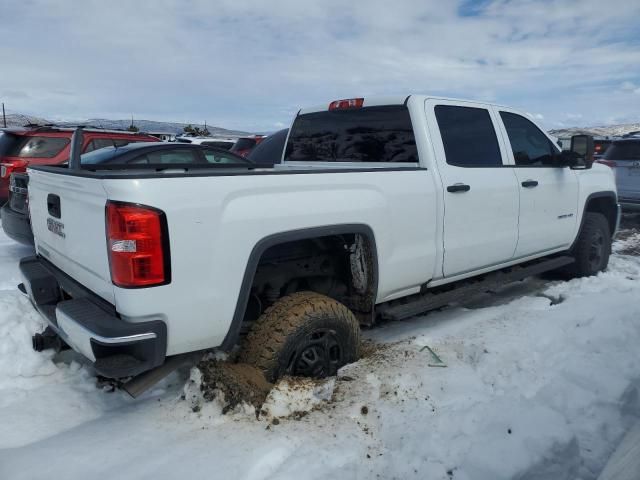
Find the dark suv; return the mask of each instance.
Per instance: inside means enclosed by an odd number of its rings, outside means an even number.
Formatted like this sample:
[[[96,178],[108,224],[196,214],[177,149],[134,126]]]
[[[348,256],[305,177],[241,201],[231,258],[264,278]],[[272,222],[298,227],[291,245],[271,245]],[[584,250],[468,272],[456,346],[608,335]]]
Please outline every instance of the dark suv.
[[[2,129],[0,136],[0,206],[7,201],[9,189],[9,179],[12,173],[25,172],[28,165],[46,165],[59,164],[68,160],[70,149],[70,140],[75,129],[52,126],[28,126],[21,128]],[[134,142],[159,142],[158,138],[142,133],[86,128],[84,132],[83,151],[85,153],[108,146],[121,146]]]

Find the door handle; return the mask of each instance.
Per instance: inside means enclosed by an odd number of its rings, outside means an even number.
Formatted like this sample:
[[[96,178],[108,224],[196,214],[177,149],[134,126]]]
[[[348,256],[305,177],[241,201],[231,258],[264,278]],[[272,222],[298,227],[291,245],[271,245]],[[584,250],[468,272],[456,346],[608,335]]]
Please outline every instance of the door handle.
[[[468,185],[460,183],[456,183],[456,184],[448,186],[447,187],[447,191],[452,193],[461,192],[465,192],[469,191],[471,187]]]
[[[61,218],[61,211],[60,196],[53,194],[48,194],[47,199],[47,205],[48,213],[52,216],[56,218]]]
[[[526,188],[533,188],[537,186],[538,186],[538,181],[534,180],[526,180],[521,183],[522,186]]]

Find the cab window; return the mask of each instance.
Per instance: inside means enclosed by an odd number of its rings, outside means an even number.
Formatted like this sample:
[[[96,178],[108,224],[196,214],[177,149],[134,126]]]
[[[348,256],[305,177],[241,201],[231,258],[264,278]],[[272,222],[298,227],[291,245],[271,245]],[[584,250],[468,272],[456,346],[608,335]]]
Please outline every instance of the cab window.
[[[437,105],[434,110],[441,135],[445,152],[446,162],[450,165],[462,167],[497,167],[503,164],[496,133],[488,110],[483,108],[443,105]]]
[[[554,166],[558,151],[546,135],[531,121],[520,115],[508,112],[501,111],[500,115],[508,135],[514,158],[515,164],[519,166]]]

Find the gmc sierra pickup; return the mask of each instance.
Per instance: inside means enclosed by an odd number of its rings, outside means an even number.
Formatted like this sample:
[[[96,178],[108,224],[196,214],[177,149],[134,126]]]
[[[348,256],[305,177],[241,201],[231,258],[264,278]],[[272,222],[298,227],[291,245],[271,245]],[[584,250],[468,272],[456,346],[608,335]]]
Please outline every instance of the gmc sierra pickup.
[[[284,374],[326,376],[358,357],[360,324],[371,325],[381,319],[404,319],[509,281],[557,268],[572,276],[594,275],[606,268],[620,212],[611,168],[591,163],[592,138],[577,135],[571,152],[561,152],[551,138],[526,115],[499,105],[412,95],[395,98],[353,98],[299,111],[290,128],[281,164],[270,167],[139,164],[113,169],[103,166],[42,166],[30,168],[29,205],[37,255],[20,260],[24,284],[19,285],[51,327],[33,343],[41,349],[63,341],[92,362],[99,373],[112,378],[135,376],[182,354],[216,348],[230,350],[239,344],[239,357],[261,369],[270,381]]]

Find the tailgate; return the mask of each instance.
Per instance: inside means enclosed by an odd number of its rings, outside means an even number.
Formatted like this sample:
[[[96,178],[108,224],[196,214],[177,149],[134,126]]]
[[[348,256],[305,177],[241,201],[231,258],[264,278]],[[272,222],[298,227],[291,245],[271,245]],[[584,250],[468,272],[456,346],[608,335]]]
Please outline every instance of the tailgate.
[[[111,281],[106,245],[105,222],[105,208],[107,197],[100,179],[61,174],[29,169],[29,207],[36,248],[39,254],[75,280],[109,302],[114,304],[114,293]]]

